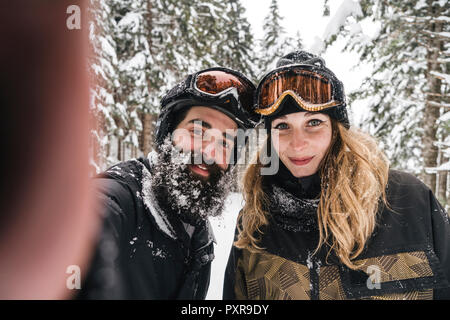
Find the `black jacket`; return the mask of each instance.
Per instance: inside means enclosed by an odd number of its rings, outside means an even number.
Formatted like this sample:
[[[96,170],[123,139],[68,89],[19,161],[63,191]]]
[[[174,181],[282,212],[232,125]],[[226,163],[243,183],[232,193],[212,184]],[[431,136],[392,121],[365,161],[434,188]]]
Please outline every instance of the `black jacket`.
[[[205,221],[195,227],[184,223],[178,218],[165,212],[164,205],[157,202],[148,185],[151,174],[151,166],[148,159],[139,158],[115,165],[95,180],[104,217],[103,226],[89,272],[77,298],[82,299],[204,299],[209,286],[211,262],[213,258],[213,245],[214,239],[209,221]]]
[[[336,255],[332,253],[328,256],[329,246],[323,246],[317,253],[313,254],[319,239],[317,224],[317,215],[310,212],[298,212],[300,228],[289,228],[291,216],[284,214],[282,219],[276,216],[281,213],[274,209],[269,213],[269,225],[264,227],[260,246],[266,249],[257,253],[232,247],[227,267],[224,284],[224,299],[450,299],[450,228],[448,216],[428,187],[411,175],[391,170],[387,190],[387,200],[394,212],[382,206],[376,227],[363,252],[356,260],[364,264],[360,270],[351,270],[340,262]]]

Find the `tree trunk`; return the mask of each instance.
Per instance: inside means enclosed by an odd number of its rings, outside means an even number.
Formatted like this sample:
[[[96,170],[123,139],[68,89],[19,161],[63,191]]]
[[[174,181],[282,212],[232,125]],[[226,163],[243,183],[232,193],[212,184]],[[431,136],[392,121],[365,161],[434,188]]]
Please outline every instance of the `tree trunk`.
[[[424,163],[424,168],[431,168],[437,166],[438,151],[438,147],[433,144],[437,139],[436,135],[438,126],[437,121],[440,115],[440,109],[433,106],[433,103],[439,103],[441,102],[439,98],[436,94],[441,94],[441,80],[432,75],[431,72],[434,71],[441,72],[441,65],[435,62],[438,58],[443,44],[441,39],[431,36],[429,38],[427,52],[427,83],[428,81],[423,119],[422,155]],[[427,173],[425,169],[422,175],[422,177],[424,183],[435,193],[437,188],[436,183],[436,173]],[[430,22],[430,32],[442,32],[442,22]],[[436,9],[430,6],[430,15],[433,16],[440,13],[434,12]]]
[[[153,140],[154,122],[156,119],[157,115],[152,114],[148,113],[142,113],[141,112],[140,117],[142,124],[143,129],[142,130],[139,141],[140,143],[140,150],[142,150],[144,156],[147,156],[149,152],[153,149]]]
[[[111,153],[111,136],[109,136],[108,139],[108,143],[106,145],[106,158],[110,157]],[[107,163],[106,159],[105,162],[106,163]]]
[[[440,171],[442,172],[438,172],[438,185],[437,196],[439,200],[444,206],[449,204],[448,201],[447,196],[447,192],[448,178],[449,172],[447,171]],[[449,161],[449,158],[445,157],[443,153],[441,153],[441,159],[440,164],[445,163]]]
[[[122,161],[122,139],[119,137],[117,137],[117,157],[118,161]]]

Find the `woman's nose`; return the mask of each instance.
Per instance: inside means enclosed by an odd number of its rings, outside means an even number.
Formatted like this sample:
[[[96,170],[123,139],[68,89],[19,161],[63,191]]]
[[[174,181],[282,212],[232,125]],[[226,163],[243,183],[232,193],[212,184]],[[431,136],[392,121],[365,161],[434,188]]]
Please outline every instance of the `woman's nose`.
[[[290,145],[293,149],[300,150],[305,148],[308,144],[308,140],[306,136],[303,131],[299,129],[295,129],[293,132],[293,134],[290,141]]]

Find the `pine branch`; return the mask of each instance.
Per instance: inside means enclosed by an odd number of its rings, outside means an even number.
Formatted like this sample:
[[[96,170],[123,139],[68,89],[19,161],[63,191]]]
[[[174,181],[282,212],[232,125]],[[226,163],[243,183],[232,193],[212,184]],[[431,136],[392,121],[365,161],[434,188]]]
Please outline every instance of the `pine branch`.
[[[449,40],[450,38],[450,33],[448,36],[447,33],[439,32],[434,32],[427,30],[422,30],[418,32],[428,36],[431,36],[431,38],[436,39],[436,38],[445,40]]]
[[[450,59],[427,59],[426,61],[429,63],[444,64],[450,63]]]
[[[444,94],[436,93],[426,92],[425,94],[427,95],[439,97],[450,97],[450,94]]]
[[[427,23],[446,22],[450,22],[450,17],[445,16],[435,17],[427,17],[409,16],[404,16],[399,18],[402,19],[409,23]],[[417,21],[422,21],[420,22],[415,22]]]
[[[433,101],[427,101],[426,104],[428,106],[442,108],[450,109],[450,104],[440,103]]]

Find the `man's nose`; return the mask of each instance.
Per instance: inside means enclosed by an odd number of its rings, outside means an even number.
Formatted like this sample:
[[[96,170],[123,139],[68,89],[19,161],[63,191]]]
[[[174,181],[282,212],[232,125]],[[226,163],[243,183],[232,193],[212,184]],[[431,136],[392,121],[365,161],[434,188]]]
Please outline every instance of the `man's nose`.
[[[215,143],[212,139],[212,141],[204,141],[203,144],[202,151],[203,159],[206,164],[214,164],[216,161],[216,148]]]

